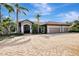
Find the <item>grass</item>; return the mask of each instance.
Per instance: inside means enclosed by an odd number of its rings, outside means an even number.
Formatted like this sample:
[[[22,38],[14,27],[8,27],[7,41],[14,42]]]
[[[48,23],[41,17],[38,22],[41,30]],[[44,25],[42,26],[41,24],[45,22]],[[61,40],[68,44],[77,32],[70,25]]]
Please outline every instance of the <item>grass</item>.
[[[3,39],[8,39],[15,38],[13,37],[24,35],[20,33],[13,33],[15,34],[11,34],[7,35],[9,34],[4,35],[0,35],[0,41],[5,40]]]
[[[0,36],[0,41],[1,41],[5,39],[9,39],[15,37],[13,36],[9,36],[5,35],[7,36]]]

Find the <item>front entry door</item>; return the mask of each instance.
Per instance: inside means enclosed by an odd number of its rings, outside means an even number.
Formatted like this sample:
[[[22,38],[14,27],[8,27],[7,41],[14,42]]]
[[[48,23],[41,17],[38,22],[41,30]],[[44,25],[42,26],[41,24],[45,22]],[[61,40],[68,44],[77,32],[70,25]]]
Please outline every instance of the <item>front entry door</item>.
[[[28,25],[24,25],[24,33],[30,33],[30,26]]]

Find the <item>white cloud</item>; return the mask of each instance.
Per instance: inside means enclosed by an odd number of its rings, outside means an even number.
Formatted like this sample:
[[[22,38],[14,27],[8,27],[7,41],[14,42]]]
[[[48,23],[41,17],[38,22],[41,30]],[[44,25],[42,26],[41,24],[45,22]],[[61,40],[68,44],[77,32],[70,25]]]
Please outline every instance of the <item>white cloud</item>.
[[[65,4],[64,4],[59,7],[55,7],[55,10],[61,8],[65,7],[66,6],[71,5],[67,3]]]
[[[35,8],[36,7],[35,13],[40,13],[42,15],[49,15],[52,11],[53,10],[48,4],[44,3],[40,3],[38,4],[33,4]]]
[[[49,15],[53,12],[51,11],[55,12],[54,11],[59,9],[60,8],[70,5],[71,4],[64,4],[59,7],[54,6],[56,7],[52,6],[52,7],[46,3],[34,3],[36,4],[32,4],[36,9],[35,8],[34,14],[40,13],[42,15]]]
[[[68,21],[70,22],[78,19],[79,15],[79,12],[73,11],[71,11],[67,13],[62,13],[57,16],[62,19],[63,19],[63,22]]]

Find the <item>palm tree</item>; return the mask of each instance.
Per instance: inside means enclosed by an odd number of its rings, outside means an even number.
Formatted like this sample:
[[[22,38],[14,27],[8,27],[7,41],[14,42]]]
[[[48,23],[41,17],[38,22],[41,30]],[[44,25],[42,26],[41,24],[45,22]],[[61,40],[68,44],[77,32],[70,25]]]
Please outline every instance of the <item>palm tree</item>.
[[[2,15],[1,10],[2,6],[6,8],[7,9],[9,13],[14,12],[14,10],[12,6],[6,3],[0,3],[0,26],[1,28],[1,23],[2,19],[1,21]]]
[[[40,26],[39,21],[41,19],[38,19],[42,16],[39,14],[36,15],[37,21],[38,32],[39,34],[39,24]]]
[[[19,20],[18,16],[19,12],[21,12],[25,15],[27,14],[23,11],[29,11],[27,8],[19,6],[19,4],[15,4],[16,10],[16,21],[17,29],[17,33],[19,33]]]

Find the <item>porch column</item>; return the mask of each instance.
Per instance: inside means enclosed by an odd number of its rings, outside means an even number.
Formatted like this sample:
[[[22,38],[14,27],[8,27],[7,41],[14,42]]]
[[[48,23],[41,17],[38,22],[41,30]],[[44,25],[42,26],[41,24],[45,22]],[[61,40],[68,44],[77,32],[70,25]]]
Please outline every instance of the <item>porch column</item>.
[[[60,26],[60,32],[62,32],[62,26]]]
[[[21,33],[24,33],[24,27],[23,26],[25,25],[21,25]]]
[[[64,32],[64,28],[65,28],[63,25],[62,32]]]
[[[47,26],[47,32],[49,35],[50,31],[50,27]]]
[[[30,25],[30,33],[32,33],[32,25]]]

